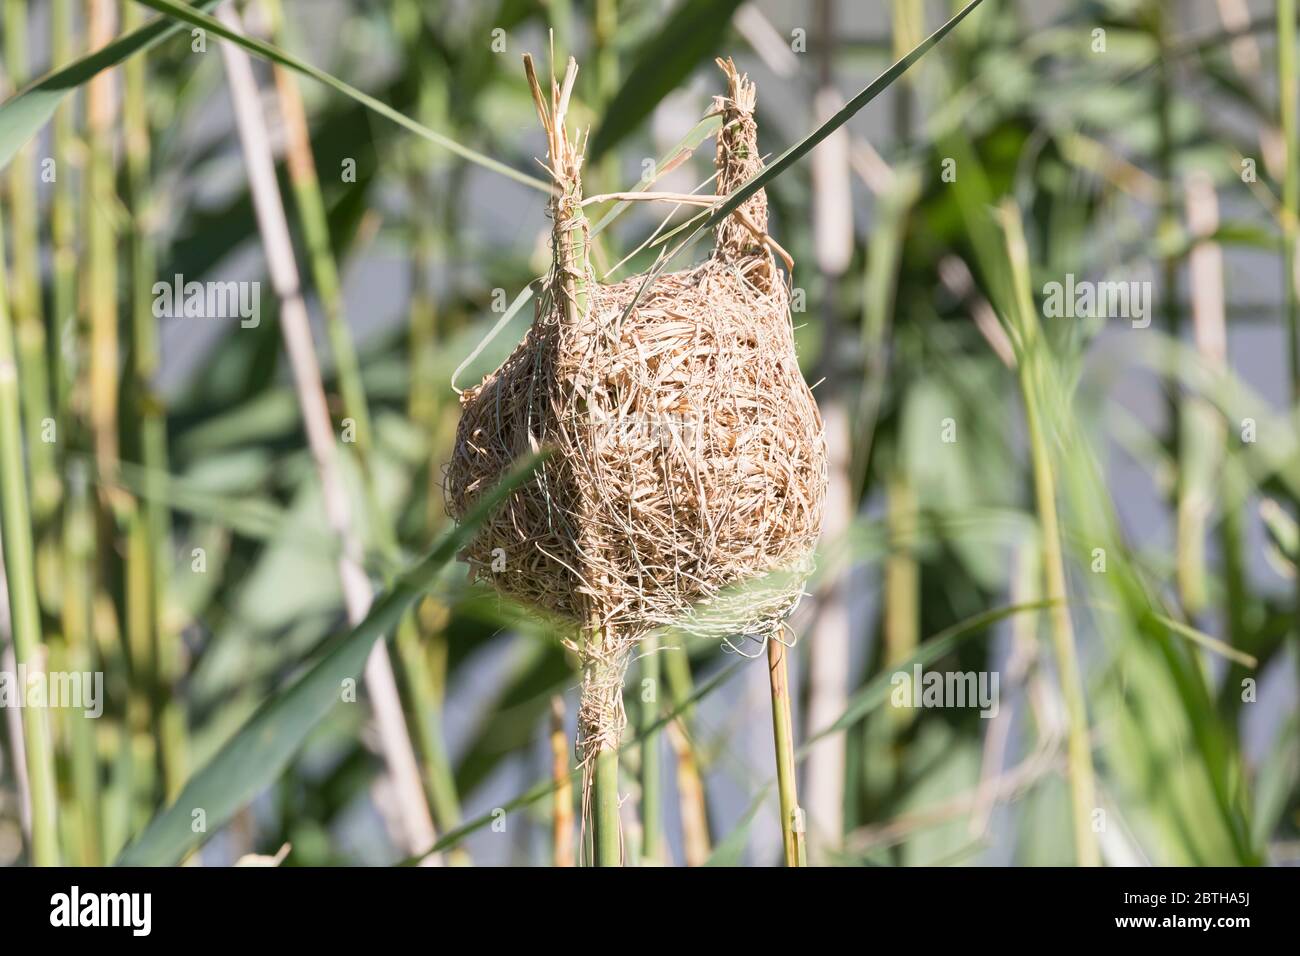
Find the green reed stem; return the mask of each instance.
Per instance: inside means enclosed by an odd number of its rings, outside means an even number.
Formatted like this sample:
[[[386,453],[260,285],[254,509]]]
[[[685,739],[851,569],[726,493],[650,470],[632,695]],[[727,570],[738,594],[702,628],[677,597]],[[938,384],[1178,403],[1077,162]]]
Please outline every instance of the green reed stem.
[[[617,746],[610,746],[605,741],[592,757],[591,785],[592,857],[594,865],[600,867],[621,867],[623,863],[619,791],[619,752]],[[596,648],[589,656],[596,668],[607,666],[604,662],[607,656],[601,646],[608,634],[593,622],[584,638]],[[604,676],[598,672],[593,679],[597,686],[605,686]]]
[[[19,372],[15,363],[14,330],[9,311],[4,262],[3,220],[0,216],[0,516],[16,665],[38,670],[44,669],[46,658],[40,622],[32,538],[32,515],[29,507],[19,390]],[[52,744],[46,711],[42,708],[28,708],[22,714],[31,810],[31,861],[39,866],[58,865],[57,811]]]
[[[1083,682],[1075,648],[1075,639],[1070,614],[1053,468],[1040,407],[1040,388],[1048,373],[1049,354],[1041,333],[1030,291],[1029,257],[1018,210],[1009,199],[1000,209],[1011,272],[1020,341],[1018,368],[1031,450],[1032,468],[1042,547],[1045,598],[1054,602],[1048,614],[1062,697],[1065,703],[1068,724],[1067,763],[1077,864],[1092,867],[1100,864],[1099,849],[1090,824],[1096,804],[1094,771],[1092,761]]]
[[[62,430],[68,427],[73,383],[75,379],[75,357],[70,351],[77,338],[77,219],[73,172],[76,147],[75,110],[73,98],[68,96],[57,108],[52,125],[56,179],[51,193],[52,287],[52,315],[49,323],[54,339],[52,351],[56,417]],[[74,59],[72,0],[53,0],[51,11],[52,62],[55,67],[62,67]]]
[[[661,658],[658,635],[649,635],[641,643],[641,720],[642,738],[640,754],[642,813],[642,861],[661,862],[660,849],[662,838],[662,758],[660,733],[654,727],[659,718],[659,706],[661,687]]]
[[[802,812],[798,805],[790,694],[785,645],[774,637],[769,637],[767,644],[779,801],[785,863],[787,867],[803,866],[805,857]]]
[[[619,765],[617,750],[606,749],[600,751],[595,758],[594,784],[595,818],[595,864],[600,867],[618,867],[622,865],[622,853],[620,827],[618,789]]]
[[[95,458],[101,475],[110,478],[116,474],[119,451],[118,417],[120,348],[119,341],[117,242],[119,237],[114,212],[118,207],[114,153],[114,137],[117,106],[112,72],[104,72],[89,81],[86,92],[89,167],[85,187],[86,280],[84,286],[90,330],[88,359],[89,391],[85,407],[94,438]],[[88,29],[91,49],[96,49],[110,42],[116,28],[116,6],[91,2]],[[112,505],[121,504],[120,496],[115,496]]]
[[[154,803],[155,764],[162,763],[165,793],[173,796],[184,782],[183,710],[176,696],[179,633],[169,626],[166,597],[169,520],[160,485],[167,471],[165,410],[153,387],[160,361],[157,322],[152,309],[152,287],[157,269],[151,224],[154,209],[151,193],[151,132],[146,103],[147,61],[141,54],[124,65],[123,125],[131,218],[128,227],[130,262],[130,306],[132,343],[128,398],[138,459],[144,466],[146,486],[142,499],[133,500],[127,521],[127,620],[131,679],[128,717],[132,739],[134,790],[147,815]],[[124,29],[131,29],[144,23],[142,9],[132,3],[124,11]],[[165,678],[160,664],[165,657],[168,668]]]
[[[31,479],[31,506],[38,534],[57,508],[60,496],[60,484],[54,462],[54,443],[45,440],[46,420],[51,414],[45,326],[43,316],[36,177],[33,162],[35,143],[28,143],[13,156],[8,172],[9,200],[12,213],[11,232],[13,241],[10,303],[20,375],[24,428],[28,438],[27,455]],[[4,0],[4,51],[9,83],[18,90],[28,81],[28,57],[27,0]]]
[[[623,852],[621,830],[619,788],[619,752],[617,744],[611,746],[608,741],[601,741],[591,760],[591,804],[589,813],[587,802],[584,798],[584,822],[590,818],[592,825],[592,863],[599,867],[619,867],[623,865]],[[607,687],[607,674],[600,669],[609,667],[607,649],[604,643],[609,633],[599,626],[597,616],[593,614],[591,623],[583,637],[589,646],[587,666],[596,669],[588,679],[597,687]],[[583,733],[581,715],[578,732]]]
[[[64,595],[61,620],[66,646],[66,666],[75,673],[96,670],[93,624],[93,604],[95,589],[95,519],[84,462],[74,461],[69,464],[63,524]],[[78,820],[78,865],[99,866],[114,847],[106,845],[95,722],[75,710],[68,715],[68,731],[71,743],[72,789]]]

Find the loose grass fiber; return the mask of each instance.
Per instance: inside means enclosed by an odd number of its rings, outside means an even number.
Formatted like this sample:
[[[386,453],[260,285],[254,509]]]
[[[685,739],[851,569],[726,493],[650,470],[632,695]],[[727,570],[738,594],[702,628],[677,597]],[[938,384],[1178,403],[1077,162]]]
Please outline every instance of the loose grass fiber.
[[[715,251],[702,264],[684,271],[601,286],[587,261],[589,225],[581,206],[582,143],[571,141],[563,124],[575,67],[551,91],[549,111],[528,62],[536,103],[549,140],[549,170],[555,182],[553,263],[526,338],[500,367],[462,395],[462,416],[446,484],[449,511],[459,519],[519,456],[546,446],[556,453],[495,512],[462,554],[476,575],[514,599],[575,621],[582,638],[573,644],[584,667],[578,756],[586,762],[598,749],[616,747],[623,728],[622,679],[631,653],[644,635],[665,625],[716,638],[771,635],[800,600],[821,526],[827,469],[822,420],[797,363],[789,312],[789,287],[772,250],[787,258],[768,234],[766,195],[760,190],[717,226]],[[717,195],[726,195],[762,169],[754,119],[755,89],[730,61],[720,61],[729,86],[712,108],[724,117],[716,147]]]

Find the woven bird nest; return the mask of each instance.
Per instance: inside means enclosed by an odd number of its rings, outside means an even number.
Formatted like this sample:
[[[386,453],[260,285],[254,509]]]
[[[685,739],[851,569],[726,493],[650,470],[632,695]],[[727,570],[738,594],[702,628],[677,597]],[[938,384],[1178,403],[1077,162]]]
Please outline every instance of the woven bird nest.
[[[573,75],[552,88],[549,112],[529,66],[537,106],[549,138],[549,168],[556,185],[552,266],[526,338],[499,368],[461,396],[462,414],[446,485],[449,510],[458,519],[523,456],[545,447],[555,452],[484,524],[463,555],[476,575],[512,598],[575,621],[585,638],[575,645],[585,666],[580,752],[616,745],[623,725],[621,683],[629,653],[647,632],[667,625],[711,637],[771,634],[798,603],[821,525],[827,470],[822,421],[798,366],[789,312],[789,289],[772,250],[789,260],[767,233],[767,198],[760,190],[717,226],[715,250],[705,262],[685,271],[601,285],[587,262],[589,224],[582,211],[580,145],[569,140],[563,119]],[[730,61],[720,61],[730,88],[712,107],[723,119],[716,146],[717,196],[726,195],[761,171],[754,117],[755,89]]]

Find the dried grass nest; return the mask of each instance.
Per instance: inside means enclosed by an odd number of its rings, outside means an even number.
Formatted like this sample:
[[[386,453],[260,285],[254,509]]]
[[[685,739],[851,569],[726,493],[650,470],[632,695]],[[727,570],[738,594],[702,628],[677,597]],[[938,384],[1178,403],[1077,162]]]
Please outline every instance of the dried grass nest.
[[[711,637],[772,634],[801,598],[822,519],[828,468],[822,420],[798,365],[790,320],[788,278],[779,271],[767,227],[767,198],[760,190],[717,226],[715,251],[701,265],[683,271],[601,285],[586,258],[590,226],[582,212],[581,145],[570,141],[563,122],[574,68],[560,87],[553,80],[548,111],[528,64],[538,110],[548,135],[550,171],[555,180],[553,262],[527,336],[501,366],[461,395],[462,415],[445,485],[449,512],[458,519],[523,456],[546,446],[555,452],[484,524],[461,557],[501,593],[576,622],[586,638],[575,645],[587,667],[581,723],[588,749],[622,728],[621,680],[630,652],[646,633],[667,625]],[[723,121],[716,144],[716,194],[724,197],[762,169],[754,121],[755,88],[730,62],[720,60],[729,90],[713,102]]]

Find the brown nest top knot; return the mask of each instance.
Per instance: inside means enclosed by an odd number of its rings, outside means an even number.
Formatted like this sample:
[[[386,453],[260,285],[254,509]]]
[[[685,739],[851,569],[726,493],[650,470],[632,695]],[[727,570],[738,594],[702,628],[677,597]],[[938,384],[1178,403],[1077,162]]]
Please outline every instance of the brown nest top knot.
[[[715,165],[717,170],[716,191],[718,196],[727,196],[762,171],[763,162],[757,146],[757,126],[754,116],[756,89],[747,76],[738,72],[732,59],[715,60],[728,79],[728,93],[714,97],[712,113],[721,115],[723,123],[716,140]],[[730,216],[718,225],[715,255],[734,259],[765,253],[764,243],[768,222],[766,193],[761,190],[747,200]]]
[[[575,66],[558,85],[552,79],[549,109],[529,62],[526,67],[547,138],[553,180],[554,261],[529,332],[504,364],[462,395],[462,417],[445,483],[449,510],[458,518],[508,470],[515,458],[545,446],[555,450],[531,482],[515,492],[486,522],[463,555],[473,571],[507,595],[573,620],[600,640],[584,643],[584,657],[599,656],[620,681],[628,650],[650,629],[672,625],[712,637],[771,633],[800,599],[821,525],[826,482],[826,455],[821,418],[797,363],[789,312],[789,291],[772,251],[789,260],[767,233],[767,198],[760,190],[718,226],[713,256],[685,271],[600,285],[587,259],[588,227],[580,194],[581,148],[563,127]],[[755,87],[726,59],[727,93],[714,101],[724,121],[716,142],[717,194],[727,195],[762,169],[754,117]],[[583,725],[610,734],[611,712],[622,718],[613,677],[591,697],[600,713]]]

